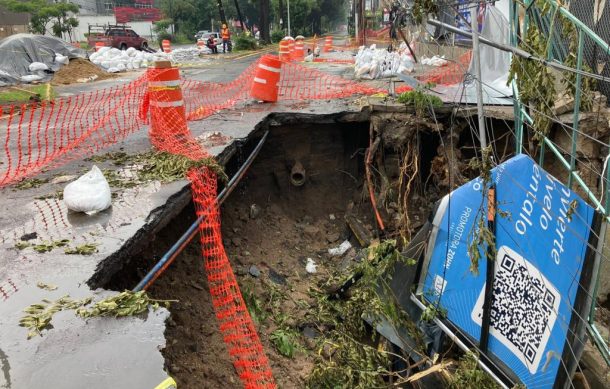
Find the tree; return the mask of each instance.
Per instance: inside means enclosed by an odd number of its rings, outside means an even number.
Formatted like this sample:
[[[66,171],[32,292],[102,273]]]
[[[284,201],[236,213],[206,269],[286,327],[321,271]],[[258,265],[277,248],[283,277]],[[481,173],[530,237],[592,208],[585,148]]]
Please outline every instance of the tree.
[[[72,41],[72,35],[71,35],[73,28],[78,26],[78,19],[77,19],[71,15],[79,13],[79,8],[76,4],[70,3],[55,3],[51,13],[53,14],[52,30],[53,34],[61,39],[66,33],[68,36],[70,41]]]
[[[270,25],[269,27],[270,19],[270,7],[269,0],[259,0],[260,11],[259,26],[260,34],[260,38],[262,42],[271,43],[270,32]]]

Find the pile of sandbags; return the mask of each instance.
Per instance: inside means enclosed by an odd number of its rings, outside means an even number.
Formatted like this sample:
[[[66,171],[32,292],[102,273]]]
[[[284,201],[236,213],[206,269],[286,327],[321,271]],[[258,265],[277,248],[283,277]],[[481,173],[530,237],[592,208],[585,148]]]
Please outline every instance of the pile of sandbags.
[[[414,71],[414,61],[407,48],[404,44],[400,46],[398,50],[390,52],[385,49],[377,49],[375,43],[369,47],[361,46],[355,60],[355,77],[358,79],[374,79],[394,76],[397,74],[406,74]]]
[[[140,51],[134,48],[130,48],[123,50],[107,47],[102,47],[96,52],[90,55],[89,59],[93,63],[112,73],[142,68],[146,68],[155,61],[165,60],[169,60],[175,63],[190,63],[204,61],[208,61],[201,58],[202,50],[197,48],[183,48],[173,49],[170,54],[159,51],[152,53]]]
[[[134,48],[129,48],[126,50],[120,50],[116,48],[102,47],[96,52],[90,55],[89,59],[93,63],[101,67],[111,73],[121,72],[121,71],[138,69],[147,67],[151,63],[158,60],[169,60],[169,55],[162,52],[151,53],[140,51]]]

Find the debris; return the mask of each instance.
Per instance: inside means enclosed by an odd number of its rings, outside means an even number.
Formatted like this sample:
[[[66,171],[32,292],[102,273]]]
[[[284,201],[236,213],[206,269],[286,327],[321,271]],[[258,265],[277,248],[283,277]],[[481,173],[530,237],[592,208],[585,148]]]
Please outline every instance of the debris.
[[[372,235],[362,222],[353,215],[346,215],[345,219],[350,229],[358,241],[359,244],[363,247],[369,246],[373,238]]]
[[[155,311],[162,305],[167,308],[170,302],[175,302],[175,300],[155,300],[149,298],[145,291],[134,292],[128,290],[98,301],[89,308],[84,307],[85,304],[76,310],[76,314],[83,318],[110,316],[118,317],[131,316],[139,314],[147,311],[150,305]]]
[[[336,218],[334,214],[329,214],[329,219],[332,221],[334,221]]]
[[[444,54],[443,56],[434,55],[432,58],[428,58],[425,56],[422,57],[421,62],[422,65],[432,66],[439,67],[446,66],[448,62],[445,58]]]
[[[317,265],[312,258],[307,258],[306,271],[311,274],[316,273],[317,273]]]
[[[45,253],[53,250],[53,248],[66,246],[70,241],[66,239],[55,241],[43,241],[39,244],[35,244],[22,241],[16,243],[15,248],[22,250],[31,246],[33,250],[39,253]]]
[[[27,241],[32,240],[37,238],[37,232],[31,232],[33,233],[28,233],[21,236],[20,239],[22,241]]]
[[[251,265],[249,269],[249,274],[254,277],[257,278],[261,275],[261,273],[259,269],[254,265]]]
[[[19,325],[28,329],[29,329],[27,340],[37,335],[41,335],[41,331],[44,329],[49,328],[53,315],[60,311],[68,309],[75,309],[91,302],[92,298],[91,297],[81,300],[73,300],[67,295],[55,301],[51,301],[47,299],[43,299],[41,303],[31,305],[23,310],[27,314],[20,319]]]
[[[329,243],[333,243],[339,240],[340,238],[340,234],[337,232],[328,232],[326,238]]]
[[[318,337],[319,337],[320,333],[313,327],[309,326],[305,326],[303,330],[303,336],[307,338],[314,339]]]
[[[63,193],[63,199],[68,209],[78,212],[83,212],[89,214],[105,210],[111,206],[111,194],[110,187],[106,179],[98,167],[94,165],[90,171],[66,186]]]
[[[255,219],[260,215],[261,209],[260,207],[255,204],[252,204],[250,207],[250,212],[249,214],[251,219]]]
[[[282,285],[287,285],[287,282],[285,277],[280,274],[272,268],[269,268],[269,277],[271,281],[277,284]]]
[[[83,255],[91,255],[99,250],[97,250],[98,243],[86,243],[88,244],[84,244],[74,247],[67,248],[64,250],[65,254],[72,255],[76,254]]]
[[[338,246],[334,248],[329,249],[328,251],[329,255],[334,256],[341,256],[347,252],[352,246],[348,239],[344,241]]]
[[[37,285],[38,288],[50,291],[57,290],[58,288],[58,286],[57,285],[49,284],[42,282],[38,282]]]
[[[77,176],[75,175],[61,175],[54,178],[50,181],[50,183],[55,184],[61,184],[72,181],[73,180],[77,178]]]

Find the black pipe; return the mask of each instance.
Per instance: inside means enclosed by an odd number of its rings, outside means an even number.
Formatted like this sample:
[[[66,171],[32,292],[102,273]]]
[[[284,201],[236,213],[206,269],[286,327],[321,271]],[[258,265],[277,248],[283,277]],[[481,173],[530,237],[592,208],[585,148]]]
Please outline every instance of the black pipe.
[[[189,228],[136,286],[133,291],[147,290],[154,282],[167,268],[192,240],[197,233],[199,224],[205,219],[202,214]],[[217,204],[221,205],[234,189],[260,151],[268,136],[269,131],[267,130],[255,148],[240,168],[217,197]]]

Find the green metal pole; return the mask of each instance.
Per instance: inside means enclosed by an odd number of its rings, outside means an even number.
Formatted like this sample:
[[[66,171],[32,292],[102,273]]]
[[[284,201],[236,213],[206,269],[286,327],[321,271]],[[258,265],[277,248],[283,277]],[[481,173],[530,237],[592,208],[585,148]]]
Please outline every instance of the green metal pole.
[[[579,119],[582,90],[581,88],[582,78],[582,74],[577,73],[576,77],[574,109],[573,118],[572,142],[570,164],[570,173],[568,179],[568,188],[571,189],[573,181],[572,179],[575,168],[577,148],[577,143],[579,123]],[[578,37],[579,41],[577,59],[577,70],[582,70],[582,63],[584,40],[584,33],[579,29]]]

